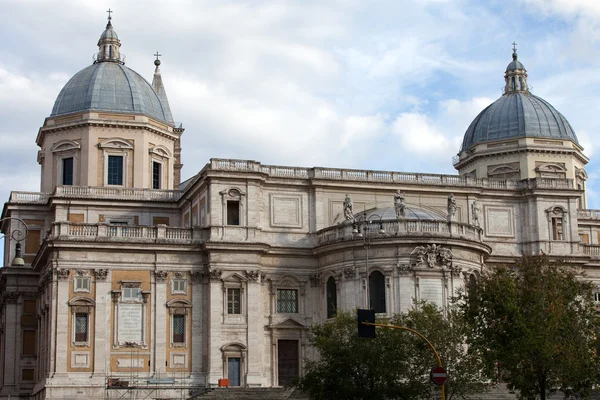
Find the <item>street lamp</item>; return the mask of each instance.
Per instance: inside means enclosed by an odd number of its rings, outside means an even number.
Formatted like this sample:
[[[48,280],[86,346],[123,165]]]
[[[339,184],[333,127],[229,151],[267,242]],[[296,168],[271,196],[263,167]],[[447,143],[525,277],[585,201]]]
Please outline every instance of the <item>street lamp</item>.
[[[365,262],[366,278],[367,282],[365,288],[367,308],[371,309],[370,298],[370,292],[369,294],[370,287],[369,264],[369,250],[371,242],[371,237],[369,236],[369,232],[372,228],[373,221],[373,217],[377,218],[378,230],[378,234],[382,235],[386,233],[383,227],[383,219],[381,215],[372,213],[367,220],[367,213],[365,210],[353,223],[353,228],[352,233],[358,237],[363,238],[363,246],[365,249]]]
[[[25,265],[25,262],[22,256],[21,246],[21,242],[26,238],[28,229],[26,223],[22,219],[15,217],[7,217],[0,219],[0,223],[10,220],[15,220],[19,222],[23,225],[24,231],[20,229],[11,230],[10,237],[17,242],[15,245],[15,256],[11,262],[11,266],[16,267],[21,267]]]

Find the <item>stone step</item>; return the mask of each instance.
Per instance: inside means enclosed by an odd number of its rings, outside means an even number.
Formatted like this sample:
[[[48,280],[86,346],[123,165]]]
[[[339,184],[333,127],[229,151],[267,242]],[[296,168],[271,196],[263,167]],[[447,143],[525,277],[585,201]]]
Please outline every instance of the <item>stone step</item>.
[[[208,389],[202,393],[187,400],[223,399],[232,400],[260,400],[308,400],[309,397],[292,388],[293,389],[277,388],[216,388],[212,389]]]

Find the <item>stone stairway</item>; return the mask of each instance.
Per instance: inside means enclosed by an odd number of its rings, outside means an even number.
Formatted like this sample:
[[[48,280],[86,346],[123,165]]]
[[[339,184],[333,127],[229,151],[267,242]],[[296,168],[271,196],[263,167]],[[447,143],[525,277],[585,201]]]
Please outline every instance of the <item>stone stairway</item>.
[[[204,392],[187,400],[223,399],[232,400],[251,400],[255,399],[266,400],[308,400],[309,397],[292,388],[293,389],[277,388],[216,388],[212,389],[208,389]]]

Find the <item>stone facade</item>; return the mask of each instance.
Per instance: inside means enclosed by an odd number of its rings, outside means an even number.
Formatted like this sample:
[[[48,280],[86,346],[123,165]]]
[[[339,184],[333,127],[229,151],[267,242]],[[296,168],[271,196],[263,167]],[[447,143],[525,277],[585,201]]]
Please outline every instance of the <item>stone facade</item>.
[[[477,145],[458,159],[459,175],[410,174],[401,172],[273,166],[245,160],[211,159],[199,173],[178,187],[180,137],[184,130],[144,115],[89,111],[47,118],[38,136],[42,191],[38,193],[12,192],[1,217],[19,218],[29,226],[26,239],[10,236],[18,229],[16,220],[9,220],[1,227],[5,235],[4,267],[0,271],[0,398],[116,398],[135,390],[152,397],[178,396],[216,385],[226,377],[232,386],[259,387],[282,386],[303,372],[304,360],[314,355],[308,344],[309,326],[358,307],[373,308],[383,316],[407,310],[416,301],[427,300],[446,308],[450,297],[487,268],[512,262],[516,256],[542,253],[568,260],[591,280],[600,282],[600,211],[585,210],[585,158],[580,147],[568,140],[549,141],[536,151],[509,152],[513,138],[504,146]],[[105,151],[127,153],[120,186],[108,184]],[[61,180],[65,157],[75,158],[71,185]],[[17,240],[23,243],[25,266],[10,266]],[[154,157],[162,162],[160,189],[155,189]],[[495,165],[506,164],[507,179],[499,179]],[[469,173],[473,162],[477,173]]]

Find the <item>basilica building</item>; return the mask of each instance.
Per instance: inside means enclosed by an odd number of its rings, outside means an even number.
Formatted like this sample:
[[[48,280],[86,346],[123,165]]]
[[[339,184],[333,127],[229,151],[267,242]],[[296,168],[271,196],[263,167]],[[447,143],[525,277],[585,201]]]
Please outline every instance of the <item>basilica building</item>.
[[[5,234],[4,267],[0,269],[0,399],[118,398],[124,391],[155,390],[154,398],[185,395],[228,379],[231,387],[282,387],[303,373],[305,359],[314,356],[307,339],[311,325],[323,322],[340,312],[369,307],[383,317],[407,310],[416,300],[432,301],[444,309],[455,292],[486,269],[513,262],[516,257],[544,253],[567,261],[588,279],[600,282],[600,211],[586,209],[586,157],[568,120],[549,103],[529,92],[527,71],[514,52],[504,74],[504,94],[477,116],[465,132],[463,144],[453,162],[457,175],[270,165],[248,160],[210,159],[201,171],[185,171],[189,179],[182,180],[181,139],[185,129],[174,122],[160,70],[160,61],[156,59],[152,84],[123,63],[120,40],[110,20],[99,38],[95,62],[75,74],[58,94],[53,108],[35,137],[41,174],[40,192],[13,191],[3,208],[1,230]]]

